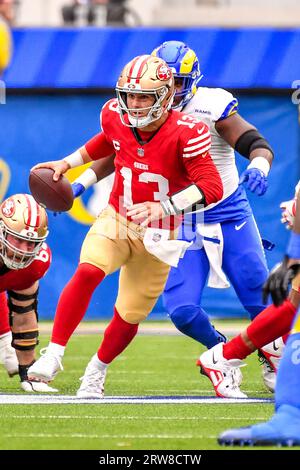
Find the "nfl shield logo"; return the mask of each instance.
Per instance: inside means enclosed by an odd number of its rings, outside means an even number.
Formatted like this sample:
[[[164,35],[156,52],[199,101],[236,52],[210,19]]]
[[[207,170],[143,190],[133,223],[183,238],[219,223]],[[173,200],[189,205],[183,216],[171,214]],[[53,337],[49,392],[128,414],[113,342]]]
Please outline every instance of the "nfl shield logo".
[[[161,234],[157,233],[154,233],[152,239],[154,242],[158,242],[160,241],[162,237]]]
[[[137,151],[138,156],[140,157],[144,157],[144,149],[142,148],[138,148]]]

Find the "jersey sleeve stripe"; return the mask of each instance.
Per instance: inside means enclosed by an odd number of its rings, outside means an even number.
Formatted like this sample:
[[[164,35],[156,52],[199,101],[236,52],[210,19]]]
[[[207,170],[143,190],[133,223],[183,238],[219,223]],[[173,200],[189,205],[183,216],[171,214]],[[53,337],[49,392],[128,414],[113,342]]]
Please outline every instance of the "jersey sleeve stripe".
[[[218,120],[222,120],[237,112],[238,110],[238,102],[236,98],[234,98],[226,107],[222,114]]]
[[[200,136],[193,139],[190,139],[187,144],[192,144],[204,139],[209,136],[210,136],[210,132],[208,130],[205,134],[201,134]]]
[[[208,151],[211,147],[211,146],[210,142],[209,145],[206,146],[195,152],[191,153],[185,153],[183,154],[183,158],[188,158],[203,154]]]
[[[185,148],[182,150],[186,153],[188,153],[195,150],[200,149],[206,146],[211,144],[211,140],[210,139],[206,139],[205,141],[200,143],[196,145],[191,147]]]
[[[205,138],[199,140],[198,138],[196,142],[193,142],[197,145],[190,145],[190,142],[188,142],[188,144],[183,150],[184,152],[188,152],[189,150],[193,150],[195,148],[200,145],[206,144],[206,142],[211,142],[211,138],[209,133],[207,133]],[[193,140],[195,140],[194,138]]]

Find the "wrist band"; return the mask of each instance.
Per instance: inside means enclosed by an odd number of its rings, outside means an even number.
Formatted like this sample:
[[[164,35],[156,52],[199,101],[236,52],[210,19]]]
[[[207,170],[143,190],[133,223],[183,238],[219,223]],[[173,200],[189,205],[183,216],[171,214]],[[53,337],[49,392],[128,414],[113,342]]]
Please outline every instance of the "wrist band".
[[[75,152],[62,159],[67,162],[69,164],[70,168],[72,168],[83,165],[84,163],[84,161],[79,150],[76,150]]]
[[[84,186],[85,189],[87,189],[94,184],[97,183],[97,177],[94,171],[90,168],[89,168],[81,174],[73,183],[78,183]]]
[[[248,169],[255,168],[263,172],[265,176],[267,176],[270,170],[270,165],[267,159],[263,157],[258,156],[258,157],[253,158],[247,168]]]
[[[204,195],[200,189],[196,184],[192,184],[185,188],[175,193],[168,199],[160,202],[163,209],[166,215],[177,215],[182,214],[186,211],[192,211],[196,204],[201,204],[205,205],[205,199]]]

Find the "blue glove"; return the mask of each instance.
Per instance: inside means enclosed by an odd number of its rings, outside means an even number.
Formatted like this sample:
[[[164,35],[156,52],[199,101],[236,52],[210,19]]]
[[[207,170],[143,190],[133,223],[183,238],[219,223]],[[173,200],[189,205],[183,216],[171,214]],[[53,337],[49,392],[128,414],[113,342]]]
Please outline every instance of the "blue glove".
[[[240,177],[239,184],[241,184],[245,183],[245,187],[252,192],[257,194],[259,196],[263,195],[266,191],[268,187],[267,177],[266,177],[262,171],[256,168],[251,168],[247,169],[242,173]]]
[[[72,189],[74,197],[75,198],[79,197],[80,195],[84,193],[85,189],[85,188],[81,183],[77,183],[75,182],[71,185],[72,187]]]

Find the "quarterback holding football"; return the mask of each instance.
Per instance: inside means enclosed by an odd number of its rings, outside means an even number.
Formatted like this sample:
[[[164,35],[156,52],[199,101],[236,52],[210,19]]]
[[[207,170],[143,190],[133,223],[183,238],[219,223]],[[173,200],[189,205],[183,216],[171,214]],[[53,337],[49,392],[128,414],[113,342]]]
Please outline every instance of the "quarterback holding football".
[[[117,99],[110,100],[102,107],[101,124],[102,131],[77,151],[62,160],[40,164],[35,167],[53,168],[55,180],[70,168],[95,160],[116,154],[114,161],[115,171],[114,183],[107,208],[103,210],[89,231],[83,243],[78,267],[74,275],[63,291],[57,307],[51,341],[45,354],[29,370],[30,376],[47,382],[53,379],[59,369],[66,344],[85,313],[94,290],[106,276],[120,268],[119,289],[112,320],[106,329],[101,346],[88,365],[76,396],[84,398],[102,398],[107,367],[128,345],[137,333],[139,323],[148,316],[164,288],[171,265],[176,265],[189,243],[176,240],[176,228],[184,211],[191,210],[195,205],[204,206],[217,202],[223,196],[223,186],[218,172],[209,154],[211,139],[208,127],[197,119],[171,109],[175,89],[172,71],[161,58],[146,55],[135,58],[125,66],[118,80],[116,88]]]

